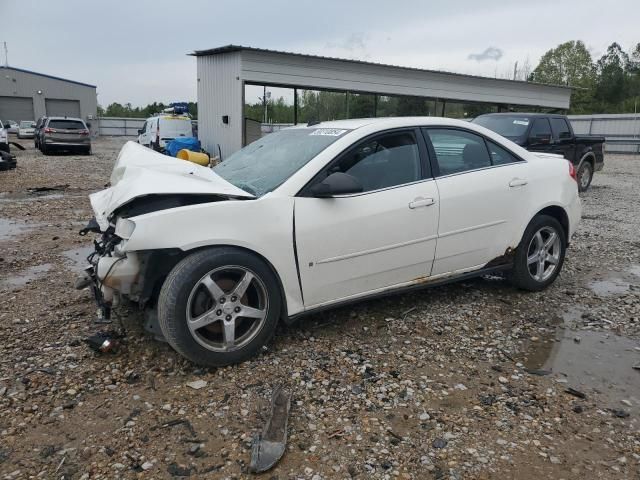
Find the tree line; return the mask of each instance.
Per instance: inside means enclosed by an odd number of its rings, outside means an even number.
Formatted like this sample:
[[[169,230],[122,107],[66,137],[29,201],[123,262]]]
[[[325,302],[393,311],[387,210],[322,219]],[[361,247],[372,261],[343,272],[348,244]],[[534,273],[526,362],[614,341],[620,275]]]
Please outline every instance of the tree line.
[[[144,107],[133,107],[131,103],[120,104],[120,103],[115,102],[110,104],[105,108],[99,105],[97,108],[97,113],[99,117],[113,117],[136,118],[147,118],[159,113],[160,113],[171,105],[160,102],[154,102]],[[197,102],[188,102],[188,111],[192,118],[197,119]]]
[[[617,42],[612,43],[601,57],[595,61],[583,42],[578,40],[565,42],[545,53],[537,66],[528,77],[530,81],[569,86],[574,88],[572,93],[570,113],[582,114],[601,113],[636,113],[640,107],[640,42],[628,52]]]

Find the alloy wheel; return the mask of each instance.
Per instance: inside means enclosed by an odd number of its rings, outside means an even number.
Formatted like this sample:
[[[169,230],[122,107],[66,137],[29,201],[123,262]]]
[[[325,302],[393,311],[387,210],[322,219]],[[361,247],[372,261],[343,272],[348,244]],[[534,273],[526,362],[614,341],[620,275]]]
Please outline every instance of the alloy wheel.
[[[226,266],[212,270],[201,278],[191,290],[187,303],[186,319],[190,333],[199,344],[214,352],[227,352],[239,349],[250,342],[258,335],[266,320],[269,306],[267,290],[261,279],[248,268],[240,266]]]
[[[560,237],[553,227],[545,226],[538,230],[531,240],[527,252],[527,268],[532,278],[538,282],[544,282],[552,276],[557,268],[560,261],[561,249],[561,241]]]

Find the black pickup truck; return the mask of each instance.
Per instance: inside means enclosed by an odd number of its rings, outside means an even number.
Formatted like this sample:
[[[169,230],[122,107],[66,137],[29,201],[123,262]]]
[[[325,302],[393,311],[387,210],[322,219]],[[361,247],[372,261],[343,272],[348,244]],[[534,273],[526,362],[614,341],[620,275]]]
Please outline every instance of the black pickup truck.
[[[560,154],[576,166],[579,191],[586,191],[591,183],[594,171],[602,170],[604,163],[603,149],[605,138],[600,136],[588,135],[575,135],[570,122],[566,116],[554,114],[516,113],[497,113],[477,116],[472,122],[485,127],[509,139],[530,151]]]

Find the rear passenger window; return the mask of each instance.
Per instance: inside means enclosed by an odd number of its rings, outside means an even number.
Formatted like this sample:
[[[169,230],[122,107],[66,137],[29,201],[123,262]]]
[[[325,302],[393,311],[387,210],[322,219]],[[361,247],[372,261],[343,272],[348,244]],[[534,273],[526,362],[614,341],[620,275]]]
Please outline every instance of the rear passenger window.
[[[534,120],[530,134],[530,137],[537,137],[546,136],[551,137],[551,130],[548,119],[544,118],[539,118]]]
[[[461,130],[447,129],[426,129],[425,132],[428,136],[433,146],[440,171],[440,175],[448,175],[492,166],[488,151],[483,138],[475,134]]]
[[[568,125],[566,120],[563,118],[551,118],[551,125],[554,135],[556,139],[564,139],[571,138],[571,132]]]
[[[491,141],[487,140],[487,144],[489,151],[491,159],[492,165],[502,165],[521,161],[521,160],[504,148],[499,146]]]

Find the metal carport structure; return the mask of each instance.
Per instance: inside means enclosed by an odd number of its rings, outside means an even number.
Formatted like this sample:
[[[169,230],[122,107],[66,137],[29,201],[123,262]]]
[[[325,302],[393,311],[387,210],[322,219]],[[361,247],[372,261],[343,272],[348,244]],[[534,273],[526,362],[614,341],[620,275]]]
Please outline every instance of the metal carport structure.
[[[219,148],[224,158],[242,147],[245,136],[243,114],[245,85],[262,85],[294,89],[294,102],[297,102],[297,89],[327,90],[363,94],[409,96],[433,99],[445,105],[447,101],[470,102],[496,105],[502,110],[513,106],[562,110],[569,109],[571,89],[567,87],[484,77],[350,60],[317,56],[232,45],[222,47],[196,51],[191,54],[197,57],[199,137],[205,149],[217,153]],[[294,115],[297,115],[297,104],[294,104]]]

